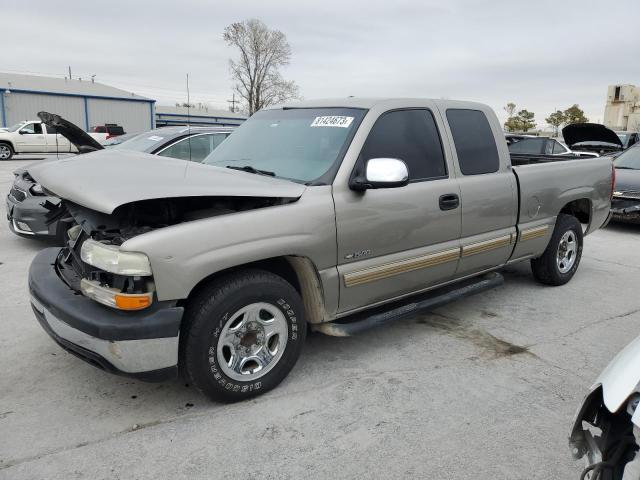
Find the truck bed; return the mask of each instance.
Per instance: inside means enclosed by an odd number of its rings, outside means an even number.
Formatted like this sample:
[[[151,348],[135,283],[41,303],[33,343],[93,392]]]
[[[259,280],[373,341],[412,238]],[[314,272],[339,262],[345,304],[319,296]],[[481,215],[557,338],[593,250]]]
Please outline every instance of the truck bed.
[[[612,163],[609,157],[597,157],[593,158],[565,156],[539,156],[517,155],[515,162],[512,154],[513,170],[517,178],[520,195],[519,200],[519,225],[539,219],[555,217],[568,202],[577,196],[589,200],[584,207],[590,218],[587,234],[600,227],[606,220],[610,207]],[[532,158],[527,162],[527,157],[542,157]]]
[[[511,162],[512,166],[557,162],[572,160],[583,159],[588,158],[576,155],[556,155],[534,154],[522,154],[510,153]]]

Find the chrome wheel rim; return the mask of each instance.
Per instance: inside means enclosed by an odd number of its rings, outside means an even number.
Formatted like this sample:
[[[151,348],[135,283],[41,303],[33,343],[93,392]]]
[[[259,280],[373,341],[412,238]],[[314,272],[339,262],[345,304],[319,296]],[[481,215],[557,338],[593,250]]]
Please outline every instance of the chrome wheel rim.
[[[576,261],[578,248],[576,236],[572,230],[565,232],[561,238],[558,248],[557,257],[557,264],[558,268],[561,273],[568,273],[574,265]]]
[[[252,381],[266,375],[280,360],[285,350],[288,336],[288,326],[285,316],[277,306],[269,303],[260,302],[247,305],[233,314],[227,322],[220,334],[216,350],[217,360],[223,373],[232,379],[240,381]]]
[[[10,156],[11,152],[9,147],[5,145],[0,145],[0,159],[8,159]]]

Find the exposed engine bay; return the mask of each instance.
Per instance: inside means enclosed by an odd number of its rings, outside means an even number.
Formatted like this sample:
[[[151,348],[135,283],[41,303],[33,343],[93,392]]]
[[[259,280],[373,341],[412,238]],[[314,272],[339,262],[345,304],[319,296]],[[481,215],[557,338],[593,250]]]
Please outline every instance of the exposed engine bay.
[[[288,198],[248,197],[183,197],[147,200],[126,204],[119,207],[110,215],[99,212],[68,201],[56,203],[47,202],[44,206],[50,210],[47,216],[49,222],[63,221],[69,225],[65,247],[61,250],[56,263],[58,273],[68,286],[81,293],[83,279],[100,287],[110,289],[125,294],[137,294],[154,292],[153,277],[136,275],[122,275],[98,268],[83,261],[81,252],[83,243],[89,239],[110,246],[119,246],[131,238],[161,228],[182,223],[233,213],[289,203],[296,200]]]
[[[288,198],[242,197],[181,197],[144,200],[119,206],[110,216],[64,200],[57,205],[51,205],[49,220],[54,221],[60,219],[73,220],[87,235],[96,240],[107,242],[114,245],[120,245],[132,237],[157,229],[181,223],[233,213],[289,203],[297,200]]]

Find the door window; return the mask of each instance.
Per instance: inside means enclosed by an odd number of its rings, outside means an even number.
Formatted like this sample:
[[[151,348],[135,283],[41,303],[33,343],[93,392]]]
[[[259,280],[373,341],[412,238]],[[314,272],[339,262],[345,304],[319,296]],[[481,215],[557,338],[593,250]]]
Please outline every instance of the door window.
[[[562,154],[567,153],[567,150],[563,145],[556,141],[553,141],[554,146],[553,147],[553,154]]]
[[[31,123],[26,125],[19,131],[23,134],[42,134],[42,124],[38,123]]]
[[[421,109],[414,109],[387,112],[378,119],[372,128],[361,152],[361,160],[365,162],[373,158],[393,158],[403,160],[408,168],[410,181],[420,181],[447,177],[447,169],[439,133],[433,115],[429,110]]]
[[[461,171],[465,175],[471,175],[491,173],[498,171],[500,163],[495,138],[485,114],[479,110],[459,109],[448,109],[446,114],[453,138]],[[510,146],[518,146],[526,141],[522,140]]]
[[[540,138],[526,138],[516,143],[512,143],[509,147],[510,153],[526,154],[533,155],[541,154],[544,146],[544,139]]]

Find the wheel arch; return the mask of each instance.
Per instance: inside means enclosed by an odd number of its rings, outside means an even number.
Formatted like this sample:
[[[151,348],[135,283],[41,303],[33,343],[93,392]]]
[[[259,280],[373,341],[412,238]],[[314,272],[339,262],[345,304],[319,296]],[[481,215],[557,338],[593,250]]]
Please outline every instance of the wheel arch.
[[[593,215],[593,205],[591,199],[587,198],[578,198],[566,203],[560,210],[559,214],[565,214],[573,216],[582,224],[587,226],[583,229],[583,233],[588,232]]]
[[[16,152],[15,147],[12,141],[11,140],[1,139],[0,140],[0,144],[5,144],[9,146],[15,155]]]
[[[185,304],[213,281],[225,275],[245,269],[260,269],[277,275],[291,284],[301,296],[304,305],[307,323],[321,323],[329,319],[325,307],[324,291],[318,270],[313,262],[307,257],[292,255],[284,255],[255,261],[234,266],[214,273],[204,278],[197,283],[190,292],[186,300],[180,302]]]

